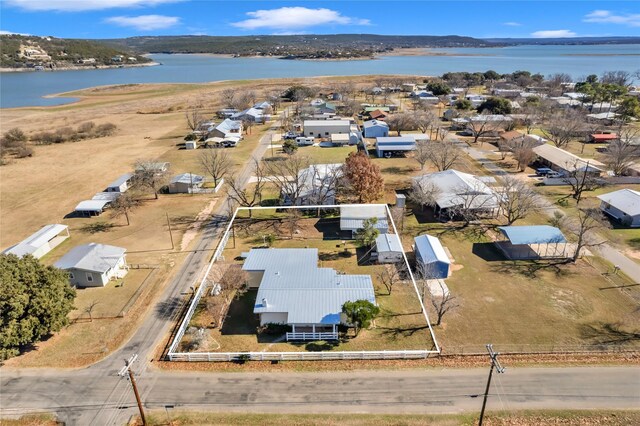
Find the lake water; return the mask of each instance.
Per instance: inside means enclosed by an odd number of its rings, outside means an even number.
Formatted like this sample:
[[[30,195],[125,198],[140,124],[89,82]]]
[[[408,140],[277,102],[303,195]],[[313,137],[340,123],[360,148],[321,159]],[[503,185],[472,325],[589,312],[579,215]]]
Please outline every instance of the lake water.
[[[640,45],[599,45],[595,46],[519,46],[500,48],[482,48],[437,49],[452,56],[386,56],[372,60],[342,61],[302,61],[267,58],[228,58],[199,55],[151,55],[152,59],[163,64],[159,66],[132,68],[47,72],[0,73],[0,108],[62,104],[73,100],[68,98],[45,98],[42,96],[102,85],[140,83],[194,83],[227,80],[290,77],[307,77],[329,75],[392,74],[423,75],[440,75],[449,71],[485,71],[491,69],[501,73],[525,70],[546,75],[562,72],[576,78],[590,74],[600,74],[604,71],[619,70],[634,72],[640,69]]]

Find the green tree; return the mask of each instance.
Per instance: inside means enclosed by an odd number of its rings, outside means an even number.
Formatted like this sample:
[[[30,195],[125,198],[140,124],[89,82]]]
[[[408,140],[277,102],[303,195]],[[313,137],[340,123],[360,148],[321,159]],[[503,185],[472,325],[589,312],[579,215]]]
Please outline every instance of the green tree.
[[[495,71],[493,70],[487,70],[483,75],[486,80],[488,80],[495,81],[500,79],[501,77],[502,76]]]
[[[441,81],[432,81],[428,82],[426,86],[428,90],[434,94],[435,96],[446,95],[450,93],[452,91],[450,87],[445,83]]]
[[[640,102],[638,98],[629,96],[624,98],[620,103],[616,111],[616,112],[624,122],[627,122],[634,118],[640,118]]]
[[[287,154],[291,155],[295,153],[298,149],[298,145],[296,141],[291,139],[286,139],[288,140],[285,140],[282,146],[282,150]]]
[[[367,328],[373,319],[378,315],[380,311],[379,307],[367,300],[358,300],[354,302],[348,301],[343,304],[342,311],[346,316],[349,323],[353,325],[356,336],[357,336],[362,328]]]
[[[458,99],[455,103],[454,105],[457,110],[472,110],[473,108],[473,104],[470,100],[466,99]]]
[[[20,258],[14,255],[0,255],[0,361],[19,354],[21,348],[38,341],[43,337],[58,331],[68,323],[67,315],[73,308],[73,303],[75,296],[75,291],[69,284],[68,273],[53,267],[42,265],[39,261],[30,255]]]
[[[379,235],[379,231],[376,227],[378,220],[376,217],[372,217],[363,221],[363,228],[359,229],[356,233],[356,241],[360,244],[367,247],[371,247],[374,243],[376,239]]]
[[[504,98],[491,97],[478,106],[477,110],[480,112],[488,111],[492,114],[496,114],[505,115],[511,113],[511,105],[510,101]]]

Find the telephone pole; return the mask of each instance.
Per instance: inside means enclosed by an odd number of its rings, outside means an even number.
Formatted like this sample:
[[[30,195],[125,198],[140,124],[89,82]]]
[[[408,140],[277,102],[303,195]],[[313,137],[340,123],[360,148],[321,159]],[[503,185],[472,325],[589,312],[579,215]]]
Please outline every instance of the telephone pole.
[[[168,212],[165,212],[166,216],[167,224],[172,246],[172,250],[175,249],[174,241],[173,239],[171,225],[168,214]]]
[[[481,411],[479,421],[479,426],[482,426],[489,391],[494,367],[497,373],[504,373],[505,369],[501,365],[497,358],[499,354],[494,352],[491,344],[487,344],[486,347],[490,357],[491,363],[490,370],[486,387]]]
[[[122,368],[118,374],[122,377],[128,374],[134,393],[140,414],[143,426],[147,425],[143,407],[142,404],[133,372],[131,369],[131,364],[136,360],[138,355],[134,354],[129,360],[125,360],[125,367]]]

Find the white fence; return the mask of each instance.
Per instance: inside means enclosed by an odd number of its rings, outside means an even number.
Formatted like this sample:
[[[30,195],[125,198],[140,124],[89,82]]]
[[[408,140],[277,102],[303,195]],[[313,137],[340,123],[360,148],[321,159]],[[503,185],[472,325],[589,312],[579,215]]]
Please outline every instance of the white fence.
[[[175,361],[200,362],[223,361],[306,361],[329,360],[383,360],[406,359],[424,359],[434,354],[434,351],[424,350],[403,350],[399,351],[337,351],[333,352],[329,351],[321,352],[244,352],[222,353],[169,353],[169,361]]]

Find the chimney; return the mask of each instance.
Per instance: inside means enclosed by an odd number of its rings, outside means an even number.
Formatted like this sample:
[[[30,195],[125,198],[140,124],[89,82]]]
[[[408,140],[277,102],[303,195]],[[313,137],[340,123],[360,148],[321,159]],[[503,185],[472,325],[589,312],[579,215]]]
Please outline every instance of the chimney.
[[[266,298],[263,298],[262,301],[262,307],[266,308],[268,307],[268,303]]]

